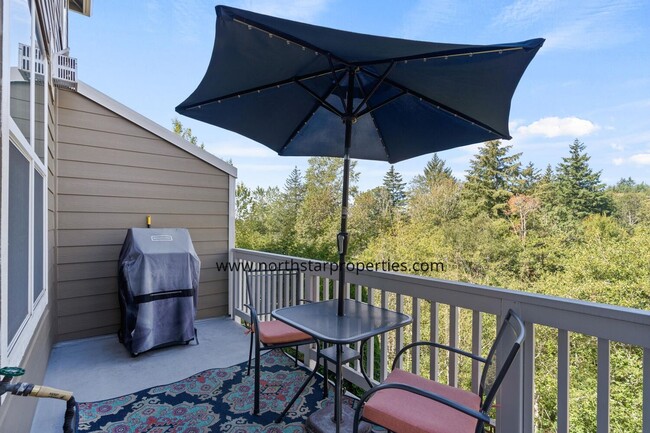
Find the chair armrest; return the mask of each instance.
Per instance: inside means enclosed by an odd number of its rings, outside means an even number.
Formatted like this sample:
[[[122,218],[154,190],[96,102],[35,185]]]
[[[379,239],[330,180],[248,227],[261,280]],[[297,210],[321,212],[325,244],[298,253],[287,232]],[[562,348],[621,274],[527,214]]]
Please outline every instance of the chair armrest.
[[[250,304],[244,304],[244,307],[248,308],[250,311],[251,320],[251,324],[255,327],[257,326],[258,320],[258,315],[256,310],[254,306]]]
[[[438,343],[426,341],[418,341],[405,346],[397,353],[393,362],[391,369],[394,369],[397,361],[405,352],[417,346],[428,346],[442,349],[462,355],[483,363],[488,361],[484,358],[473,354],[454,347],[449,346]]]
[[[376,386],[376,385],[368,376],[365,370],[363,359],[363,352],[370,338],[367,338],[361,342],[360,348],[361,358],[359,362],[360,369],[363,377],[365,379],[371,389],[372,388]]]
[[[365,392],[360,400],[355,413],[355,423],[357,423],[360,418],[360,414],[364,403],[374,394],[383,390],[390,389],[397,389],[413,393],[440,403],[450,407],[456,410],[472,417],[484,423],[490,424],[491,420],[487,414],[462,405],[437,394],[417,388],[413,386],[401,383],[384,383]]]

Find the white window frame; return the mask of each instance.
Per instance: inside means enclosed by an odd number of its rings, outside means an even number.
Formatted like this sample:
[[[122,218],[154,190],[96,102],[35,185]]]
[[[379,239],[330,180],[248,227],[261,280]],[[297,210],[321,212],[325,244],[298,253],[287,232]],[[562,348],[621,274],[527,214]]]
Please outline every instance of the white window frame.
[[[34,85],[35,73],[29,74],[32,81],[30,88],[30,136],[32,143],[28,142],[10,114],[11,52],[11,45],[20,42],[10,40],[10,12],[11,2],[5,2],[2,20],[4,32],[2,52],[2,98],[1,102],[2,114],[1,144],[2,160],[2,183],[0,211],[0,365],[19,366],[38,326],[48,303],[48,287],[49,283],[48,266],[48,155],[49,135],[48,126],[49,120],[48,105],[50,93],[48,87],[50,81],[46,78],[43,85],[43,162],[34,149],[36,116],[36,93],[38,86]],[[9,342],[8,329],[8,228],[9,178],[9,156],[10,146],[15,146],[26,158],[30,165],[29,237],[28,290],[28,314],[13,339]],[[34,300],[34,194],[35,170],[43,177],[43,219],[43,289],[38,297]],[[31,39],[37,46],[35,29],[36,17],[35,0],[28,0],[31,12]],[[34,49],[30,49],[31,58],[30,64],[34,70]],[[45,77],[49,77],[48,61],[45,61]]]

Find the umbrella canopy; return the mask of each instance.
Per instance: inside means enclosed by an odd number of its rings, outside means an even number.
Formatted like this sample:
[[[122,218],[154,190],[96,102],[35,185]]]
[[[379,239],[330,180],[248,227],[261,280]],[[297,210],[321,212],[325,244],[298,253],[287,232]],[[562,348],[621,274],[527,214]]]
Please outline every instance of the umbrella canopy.
[[[345,257],[347,245],[347,217],[349,158],[389,161],[393,163],[420,155],[493,139],[509,139],[508,122],[511,99],[522,74],[544,41],[537,39],[516,43],[492,45],[470,45],[422,42],[354,33],[305,24],[224,6],[217,6],[217,22],[214,49],[205,76],[195,91],[175,109],[179,113],[233,131],[257,141],[284,156],[328,156],[345,158],[344,169],[341,231],[337,241],[339,249],[339,297],[342,315]]]

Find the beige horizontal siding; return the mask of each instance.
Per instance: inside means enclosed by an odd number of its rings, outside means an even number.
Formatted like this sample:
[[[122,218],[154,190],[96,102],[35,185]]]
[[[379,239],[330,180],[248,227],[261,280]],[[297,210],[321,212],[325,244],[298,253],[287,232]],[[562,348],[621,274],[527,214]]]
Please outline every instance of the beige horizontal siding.
[[[66,195],[59,194],[59,208],[64,209],[68,212],[111,214],[138,213],[143,215],[152,214],[187,214],[189,209],[193,214],[204,215],[227,215],[228,209],[227,203],[165,199],[132,198],[122,197],[112,197],[108,201],[107,197],[95,196]]]
[[[189,229],[196,250],[202,262],[197,316],[202,318],[227,314],[227,274],[216,270],[216,262],[227,260],[228,244],[229,178],[227,174],[79,94],[61,90],[58,104],[56,203],[58,339],[79,338],[116,332],[120,322],[117,288],[118,256],[129,227],[145,227],[146,215],[152,215],[152,227],[184,227]]]
[[[59,179],[59,192],[63,194],[72,195],[82,195],[124,197],[151,198],[162,199],[179,199],[197,201],[205,201],[222,202],[227,203],[228,199],[228,190],[216,189],[208,187],[186,186],[132,183],[120,181],[100,180],[87,180],[80,182],[76,179],[67,178]]]
[[[161,149],[159,145],[160,140],[156,137],[131,137],[127,140],[115,141],[115,134],[101,131],[83,129],[61,125],[59,125],[59,134],[66,138],[66,143],[72,144],[85,145],[91,144],[98,147],[109,147],[113,149],[132,150],[135,148],[137,151],[159,155],[166,155],[189,159],[194,158],[194,156],[174,146],[172,147]]]
[[[80,213],[68,212],[59,212],[59,228],[63,230],[103,229],[107,230],[141,226],[146,220],[146,216],[141,213],[129,213],[113,214],[111,219],[102,218],[102,214],[91,212]],[[218,229],[227,231],[228,219],[227,215],[195,215],[191,220],[187,220],[183,215],[173,214],[159,214],[152,217],[152,225],[159,227],[183,227],[192,229],[193,239],[202,240],[208,240],[225,239],[221,237],[214,237],[217,235],[211,230]],[[119,241],[120,245],[124,239],[123,235]]]
[[[59,320],[58,324],[59,336],[65,339],[80,338],[117,332],[120,321],[120,311],[113,293],[96,295],[91,297],[76,297],[59,301]],[[213,290],[214,293],[199,295],[198,303],[201,307],[197,312],[197,318],[204,318],[227,314],[227,283],[221,289]],[[89,299],[86,298],[92,298],[91,309],[87,307]],[[81,308],[84,312],[80,313]]]
[[[227,175],[219,176],[188,172],[179,172],[145,168],[137,168],[116,164],[112,161],[104,162],[84,162],[62,160],[58,161],[58,169],[72,178],[83,180],[88,179],[118,181],[134,183],[156,184],[182,186],[211,188],[220,189],[227,181]]]
[[[62,160],[93,163],[97,161],[116,161],[121,166],[140,168],[147,168],[184,173],[192,172],[215,176],[213,167],[198,159],[179,158],[175,156],[161,155],[142,152],[138,149],[134,150],[120,150],[95,146],[71,144],[60,141],[58,147],[58,158]],[[215,175],[219,178],[224,176]]]

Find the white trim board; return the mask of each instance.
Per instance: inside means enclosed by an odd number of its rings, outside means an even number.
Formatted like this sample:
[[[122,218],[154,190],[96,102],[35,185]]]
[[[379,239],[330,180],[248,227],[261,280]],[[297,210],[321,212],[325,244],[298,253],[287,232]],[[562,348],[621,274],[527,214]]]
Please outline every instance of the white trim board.
[[[79,80],[76,92],[113,112],[176,146],[233,177],[237,178],[237,169],[232,165],[199,147],[190,143],[171,131],[111,98],[107,95],[84,83]]]

